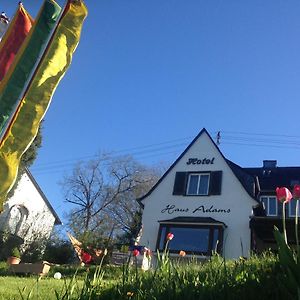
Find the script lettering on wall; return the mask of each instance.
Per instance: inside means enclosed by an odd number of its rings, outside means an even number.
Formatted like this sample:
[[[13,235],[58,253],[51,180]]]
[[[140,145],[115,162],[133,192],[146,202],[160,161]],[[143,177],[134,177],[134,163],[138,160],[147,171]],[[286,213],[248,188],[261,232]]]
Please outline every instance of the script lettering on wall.
[[[201,159],[197,158],[189,158],[187,162],[185,163],[188,165],[202,165],[200,164],[205,165],[214,164],[215,157],[214,157],[210,159],[206,158]]]
[[[211,205],[205,206],[207,205],[201,205],[193,209],[185,208],[181,208],[177,207],[173,204],[168,204],[165,208],[161,210],[161,214],[162,213],[172,214],[176,212],[184,213],[191,212],[192,214],[203,213],[223,213],[227,214],[231,212],[231,209],[229,208],[218,208],[213,206],[215,205]]]

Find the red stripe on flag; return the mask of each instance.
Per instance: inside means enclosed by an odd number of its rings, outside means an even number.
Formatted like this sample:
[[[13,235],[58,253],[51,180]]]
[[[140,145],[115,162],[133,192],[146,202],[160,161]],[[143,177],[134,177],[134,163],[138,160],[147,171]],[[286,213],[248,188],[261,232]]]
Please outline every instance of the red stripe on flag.
[[[3,43],[0,48],[0,81],[2,80],[12,63],[14,59],[24,40],[28,34],[32,26],[33,20],[30,16],[25,10],[21,4],[18,10],[17,10],[15,18],[12,21],[11,28],[8,28],[8,33],[7,31],[8,36],[4,36],[2,43]]]

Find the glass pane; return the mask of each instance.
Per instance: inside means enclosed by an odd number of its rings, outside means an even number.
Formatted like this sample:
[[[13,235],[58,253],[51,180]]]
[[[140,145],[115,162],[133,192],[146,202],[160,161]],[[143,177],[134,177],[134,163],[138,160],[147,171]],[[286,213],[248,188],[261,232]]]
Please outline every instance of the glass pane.
[[[297,201],[293,199],[289,202],[290,209],[289,210],[289,216],[293,216],[293,218],[296,214],[296,205]],[[299,215],[299,207],[298,209],[298,217]]]
[[[263,203],[266,214],[267,214],[268,210],[268,198],[266,197],[261,197],[261,202]]]
[[[204,252],[204,253],[208,252],[209,242],[209,234],[210,228],[196,228],[174,227],[169,230],[174,234],[174,238],[170,241],[169,246],[169,250],[179,251],[181,250],[195,252]]]
[[[189,180],[188,194],[191,195],[196,195],[197,193],[197,189],[198,185],[199,175],[190,175]]]
[[[217,252],[217,248],[219,243],[220,243],[219,238],[219,229],[214,229],[213,234],[212,248],[212,252],[213,251]]]
[[[277,201],[275,197],[269,197],[269,203],[268,214],[273,216],[276,215],[277,215],[277,204],[276,200]]]
[[[164,249],[164,244],[166,236],[166,227],[162,227],[161,232],[160,240],[159,245],[159,249]]]
[[[209,176],[208,174],[204,175],[201,175],[200,177],[200,181],[198,194],[201,195],[206,195],[208,194],[208,190]]]
[[[282,214],[283,210],[283,203],[279,202],[277,203],[278,207],[278,216],[282,216],[283,212]]]

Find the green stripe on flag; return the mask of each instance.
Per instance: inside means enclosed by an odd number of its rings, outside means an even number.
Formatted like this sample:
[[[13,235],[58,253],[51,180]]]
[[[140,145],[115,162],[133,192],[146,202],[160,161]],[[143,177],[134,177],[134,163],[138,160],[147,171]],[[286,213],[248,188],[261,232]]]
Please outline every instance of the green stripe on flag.
[[[51,0],[46,0],[40,11],[35,24],[23,44],[9,71],[1,82],[0,85],[0,137],[7,126],[7,123],[17,106],[28,83],[33,72],[37,62],[40,58],[59,17],[61,9],[57,3]]]

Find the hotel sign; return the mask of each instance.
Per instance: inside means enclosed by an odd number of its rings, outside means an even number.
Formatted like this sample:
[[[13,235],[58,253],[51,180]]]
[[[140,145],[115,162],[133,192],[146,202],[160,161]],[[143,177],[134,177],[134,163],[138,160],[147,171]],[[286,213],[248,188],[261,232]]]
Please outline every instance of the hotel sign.
[[[200,164],[205,165],[214,164],[215,157],[213,157],[209,159],[205,158],[200,158],[202,159],[196,158],[189,158],[187,162],[185,163],[188,165],[202,165]]]

